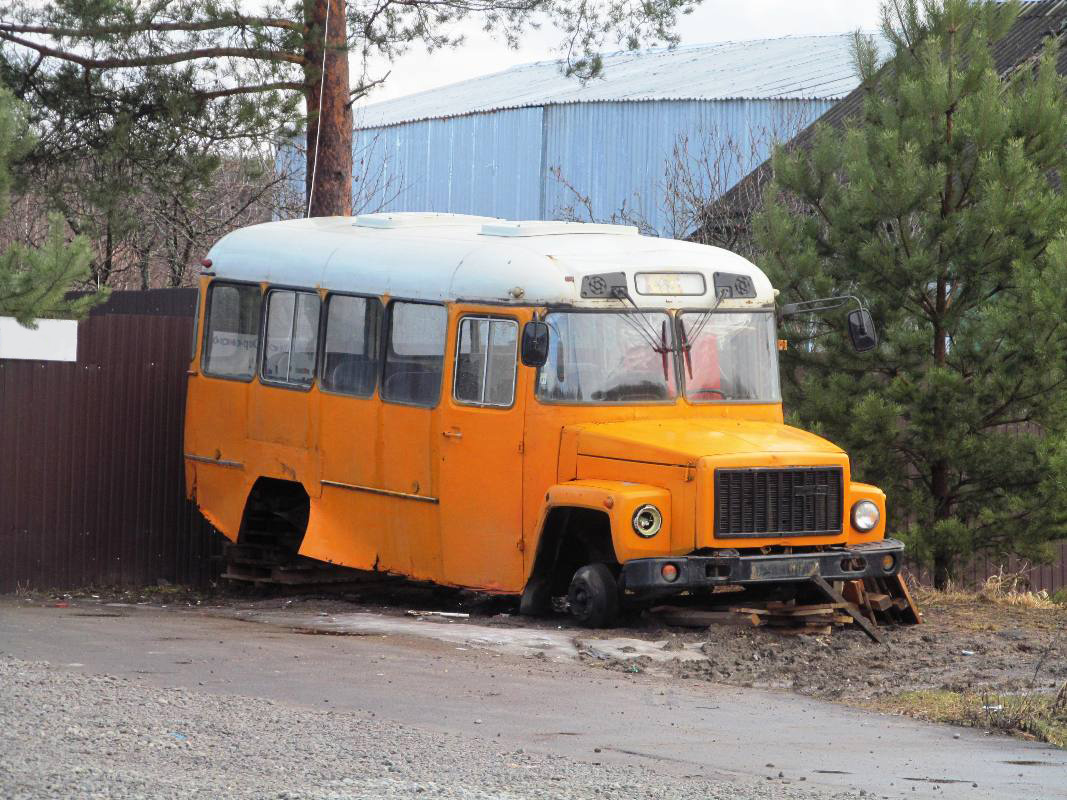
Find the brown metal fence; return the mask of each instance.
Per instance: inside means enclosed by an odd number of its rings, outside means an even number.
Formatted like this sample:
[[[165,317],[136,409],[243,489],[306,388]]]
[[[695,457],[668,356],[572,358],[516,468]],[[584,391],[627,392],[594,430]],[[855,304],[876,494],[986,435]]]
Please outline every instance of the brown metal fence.
[[[998,557],[980,554],[968,563],[957,568],[954,579],[959,586],[976,588],[982,585],[989,577],[1000,574],[1009,576],[1019,574],[1023,577],[1019,588],[1052,593],[1067,588],[1067,539],[1053,544],[1054,557],[1049,564],[1038,564],[1013,556]],[[932,577],[929,571],[909,563],[910,572],[922,583],[932,584]]]
[[[187,366],[196,296],[194,289],[117,292],[79,325],[77,363],[0,360],[0,593],[23,587],[39,588],[154,583],[160,579],[200,586],[218,574],[222,539],[183,496],[182,430]]]

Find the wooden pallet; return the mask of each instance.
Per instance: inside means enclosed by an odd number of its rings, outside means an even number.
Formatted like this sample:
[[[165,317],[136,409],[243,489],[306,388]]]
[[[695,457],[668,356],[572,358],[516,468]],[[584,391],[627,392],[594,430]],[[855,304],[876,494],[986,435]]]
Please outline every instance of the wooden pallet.
[[[815,575],[811,581],[826,598],[826,602],[798,604],[794,601],[771,601],[738,605],[719,605],[707,608],[697,608],[663,605],[650,610],[665,624],[682,627],[705,628],[719,623],[747,627],[764,627],[786,635],[828,635],[837,627],[854,624],[875,642],[886,643],[885,636],[879,626],[889,624],[916,624],[921,622],[921,614],[910,595],[902,576],[830,583]]]

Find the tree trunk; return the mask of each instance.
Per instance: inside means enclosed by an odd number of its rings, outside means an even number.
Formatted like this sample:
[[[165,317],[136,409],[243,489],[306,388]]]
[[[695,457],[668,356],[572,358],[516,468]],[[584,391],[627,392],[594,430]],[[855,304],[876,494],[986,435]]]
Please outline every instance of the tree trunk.
[[[933,562],[933,577],[934,587],[939,590],[943,590],[947,588],[951,575],[951,559],[950,555],[944,552],[935,552]]]
[[[310,216],[352,215],[352,154],[353,116],[349,100],[349,74],[345,9],[345,0],[314,0],[310,5],[309,36],[305,51],[307,63],[304,67],[308,116],[307,136],[306,195]],[[327,47],[324,68],[322,44],[325,30]]]

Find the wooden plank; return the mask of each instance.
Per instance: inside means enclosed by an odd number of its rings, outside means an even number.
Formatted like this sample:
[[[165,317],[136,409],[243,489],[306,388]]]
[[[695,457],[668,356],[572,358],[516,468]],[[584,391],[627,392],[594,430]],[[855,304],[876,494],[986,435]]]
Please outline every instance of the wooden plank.
[[[869,593],[868,591],[867,596],[870,606],[878,611],[887,611],[893,604],[893,599],[887,594]]]
[[[898,573],[897,575],[887,581],[891,588],[891,594],[897,595],[905,600],[906,608],[902,609],[913,624],[922,624],[922,614],[917,605],[912,597],[902,574]]]
[[[650,611],[666,624],[682,627],[704,628],[714,624],[730,624],[747,625],[755,627],[761,624],[760,617],[755,614],[741,614],[728,611],[713,611],[667,606],[657,606]]]
[[[843,608],[849,604],[846,603],[830,603],[821,605],[799,606],[786,613],[778,612],[774,612],[778,616],[800,617],[830,614],[835,611]]]
[[[864,594],[865,592],[864,581],[860,580],[845,581],[845,587],[841,594],[847,601],[856,605],[860,606],[864,605]]]
[[[812,583],[822,591],[828,598],[836,603],[842,603],[846,604],[843,610],[860,626],[871,639],[881,644],[885,643],[884,635],[852,605],[847,603],[844,597],[820,576],[816,575],[811,578]]]
[[[777,611],[772,611],[768,609],[751,607],[730,607],[729,611],[733,613],[746,614],[767,615],[773,613],[777,614]]]

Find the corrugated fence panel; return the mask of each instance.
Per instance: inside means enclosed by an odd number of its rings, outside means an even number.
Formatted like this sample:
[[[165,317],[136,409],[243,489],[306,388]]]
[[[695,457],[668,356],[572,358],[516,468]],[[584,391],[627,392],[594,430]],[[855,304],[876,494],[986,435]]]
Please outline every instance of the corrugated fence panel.
[[[767,157],[775,139],[789,139],[833,105],[827,100],[719,100],[707,101],[604,102],[548,106],[545,111],[546,144],[545,153],[544,218],[554,218],[576,202],[576,193],[591,200],[593,216],[603,221],[624,207],[662,235],[679,238],[691,233],[668,210],[664,201],[666,171],[681,140],[687,140],[693,175],[698,176],[705,170],[695,162],[706,158],[717,178],[698,181],[706,198],[727,190]],[[551,171],[558,168],[563,180],[555,178]],[[587,210],[577,207],[580,219]]]
[[[956,569],[954,581],[963,587],[979,588],[992,576],[1003,575],[1009,578],[1019,575],[1021,580],[1017,588],[1021,590],[1056,592],[1067,588],[1067,540],[1052,543],[1052,560],[1048,563],[1038,564],[1013,556],[995,556],[980,554]],[[909,570],[922,583],[931,585],[933,581],[931,571],[909,562]]]
[[[354,189],[356,207],[367,211],[412,210],[474,214],[519,219],[537,218],[540,193],[542,109],[526,108],[493,113],[416,122],[397,126],[356,130],[354,147],[356,170],[360,175]]]
[[[161,578],[178,583],[203,584],[218,575],[222,540],[183,495],[182,436],[186,375],[196,290],[161,290],[148,292],[120,292],[79,325],[77,363],[0,360],[0,591],[11,591],[22,585],[36,588],[151,583]]]

